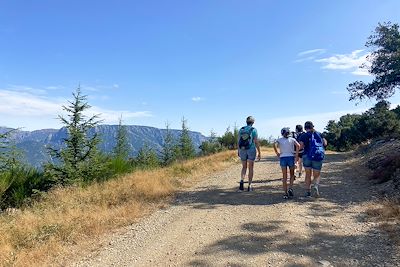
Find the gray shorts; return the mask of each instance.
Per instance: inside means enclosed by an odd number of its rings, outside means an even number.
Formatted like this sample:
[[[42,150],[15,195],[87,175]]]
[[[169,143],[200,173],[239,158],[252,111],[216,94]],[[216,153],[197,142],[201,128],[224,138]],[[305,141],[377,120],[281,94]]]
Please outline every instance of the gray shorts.
[[[239,154],[241,161],[255,161],[256,157],[256,149],[255,147],[247,150],[243,149],[239,149]]]

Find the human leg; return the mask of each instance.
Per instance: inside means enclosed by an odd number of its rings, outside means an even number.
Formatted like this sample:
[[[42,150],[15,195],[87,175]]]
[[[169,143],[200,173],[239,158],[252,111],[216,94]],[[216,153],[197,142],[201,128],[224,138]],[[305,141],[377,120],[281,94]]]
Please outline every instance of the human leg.
[[[282,180],[284,193],[287,194],[288,189],[287,186],[287,168],[286,166],[281,168],[283,176]]]
[[[298,164],[298,176],[301,177],[302,173],[303,164],[303,160],[302,157],[299,157]]]
[[[248,191],[251,191],[252,189],[252,183],[254,172],[254,161],[249,160],[247,161],[249,173],[248,174],[249,183],[248,187]]]
[[[311,160],[310,160],[305,156],[303,156],[303,164],[305,171],[305,182],[306,196],[309,197],[311,196],[311,184],[312,168],[312,164]]]
[[[313,167],[312,174],[313,178],[312,195],[315,197],[319,197],[320,195],[319,189],[320,177],[320,172],[322,168],[322,162],[317,161],[313,161]]]
[[[242,161],[242,165],[241,178],[239,188],[239,190],[244,190],[244,181],[247,171],[247,161]]]

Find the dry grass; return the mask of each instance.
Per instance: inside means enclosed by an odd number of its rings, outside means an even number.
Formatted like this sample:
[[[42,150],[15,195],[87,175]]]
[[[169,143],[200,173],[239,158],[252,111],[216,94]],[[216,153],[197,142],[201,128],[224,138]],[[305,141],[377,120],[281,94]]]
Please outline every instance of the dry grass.
[[[39,201],[31,206],[11,214],[1,214],[0,219],[0,265],[5,266],[40,266],[62,264],[61,259],[71,256],[78,251],[83,253],[92,239],[96,240],[103,234],[123,226],[131,224],[161,205],[167,205],[176,191],[192,185],[197,181],[214,172],[224,170],[237,161],[236,152],[228,151],[206,157],[196,159],[166,168],[149,171],[138,171],[101,184],[94,184],[85,188],[75,187],[54,189]]]
[[[382,229],[386,231],[393,240],[400,246],[400,235],[399,237],[400,229],[400,201],[392,199],[386,199],[378,204],[371,204],[367,212],[368,215],[376,220],[379,224]]]

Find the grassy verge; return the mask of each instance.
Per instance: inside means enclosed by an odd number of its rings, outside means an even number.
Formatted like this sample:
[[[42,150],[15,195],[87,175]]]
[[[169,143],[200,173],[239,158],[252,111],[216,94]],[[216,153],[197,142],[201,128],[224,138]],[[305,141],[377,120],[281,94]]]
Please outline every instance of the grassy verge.
[[[397,199],[386,199],[381,202],[377,204],[375,203],[370,205],[370,207],[367,211],[367,214],[374,219],[379,223],[381,228],[386,231],[391,238],[400,246],[400,235],[399,237],[400,229],[400,201]]]
[[[94,184],[83,188],[79,187],[59,188],[52,190],[30,206],[12,213],[0,215],[0,265],[5,266],[38,266],[60,264],[60,258],[72,256],[74,251],[84,250],[87,241],[119,227],[131,224],[156,207],[168,204],[172,197],[177,191],[190,186],[202,178],[215,172],[224,170],[237,161],[236,151],[227,151],[220,153],[173,165],[167,168],[145,171],[137,171],[100,184]],[[76,247],[72,251],[70,247]]]

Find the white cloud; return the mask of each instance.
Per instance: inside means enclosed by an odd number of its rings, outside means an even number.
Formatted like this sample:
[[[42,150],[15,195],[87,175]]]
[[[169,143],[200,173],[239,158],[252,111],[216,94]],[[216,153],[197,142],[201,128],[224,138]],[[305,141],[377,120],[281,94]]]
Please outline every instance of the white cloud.
[[[197,96],[198,97],[192,97],[192,101],[197,102],[204,101],[205,99],[201,97]]]
[[[314,60],[316,57],[317,56],[322,54],[326,52],[326,49],[318,48],[319,49],[315,49],[303,51],[298,53],[297,55],[298,59],[294,60],[295,63],[299,63],[301,62]]]
[[[351,73],[355,75],[369,75],[368,70],[370,63],[367,58],[371,53],[363,53],[364,50],[356,50],[348,54],[337,54],[333,56],[325,58],[317,59],[314,61],[319,63],[323,63],[322,69],[339,70],[347,70]],[[367,68],[362,68],[363,64]]]
[[[125,110],[114,110],[99,108],[101,107],[92,106],[90,110],[85,114],[88,116],[92,116],[98,114],[100,115],[100,119],[104,121],[101,123],[108,124],[116,123],[118,122],[121,115],[124,120],[148,117],[153,117],[152,113],[149,111],[138,111],[134,112]]]
[[[68,104],[66,99],[52,98],[39,94],[34,94],[35,90],[27,91],[16,91],[0,89],[0,116],[2,119],[2,125],[10,127],[24,127],[25,130],[31,130],[49,128],[59,128],[62,126],[57,118],[59,115],[65,115],[65,114],[61,107]],[[122,115],[124,119],[140,118],[153,116],[150,111],[140,111],[118,110],[104,109],[100,107],[92,106],[86,115],[100,114],[105,123],[113,123],[118,122],[119,117]]]
[[[312,54],[321,54],[326,52],[326,49],[318,48],[319,49],[315,49],[303,51],[298,53],[297,56],[300,57]]]
[[[41,89],[33,88],[29,86],[21,85],[9,85],[8,88],[9,90],[14,91],[21,92],[25,92],[39,95],[43,95],[47,93],[46,90]]]
[[[44,116],[56,113],[61,111],[61,102],[57,100],[51,100],[47,98],[42,96],[36,95],[30,92],[25,92],[6,90],[0,90],[0,114],[8,116],[8,115],[17,116]]]

